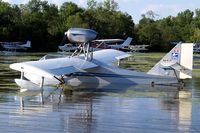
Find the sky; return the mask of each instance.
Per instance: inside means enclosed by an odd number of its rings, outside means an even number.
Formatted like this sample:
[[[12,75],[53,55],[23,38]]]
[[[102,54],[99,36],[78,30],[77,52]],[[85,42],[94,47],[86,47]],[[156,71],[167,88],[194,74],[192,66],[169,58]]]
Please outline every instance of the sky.
[[[132,16],[133,21],[137,24],[141,18],[141,14],[145,14],[147,11],[151,10],[158,15],[157,18],[157,19],[161,19],[168,16],[175,16],[180,12],[187,10],[185,9],[189,9],[192,11],[196,11],[194,10],[200,8],[200,0],[114,0],[118,3],[119,9],[120,11],[125,12]],[[58,6],[62,5],[62,3],[71,1],[75,3],[81,7],[86,7],[87,5],[87,0],[48,0],[49,3],[53,3],[57,5]],[[2,0],[11,4],[24,4],[28,2],[28,0]],[[105,1],[103,0],[96,0],[99,2]]]

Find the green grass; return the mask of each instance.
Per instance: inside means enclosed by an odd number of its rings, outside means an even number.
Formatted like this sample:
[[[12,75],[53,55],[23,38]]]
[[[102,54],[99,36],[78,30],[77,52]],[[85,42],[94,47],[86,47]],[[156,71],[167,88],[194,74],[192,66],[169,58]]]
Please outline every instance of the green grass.
[[[120,63],[120,67],[125,68],[131,70],[133,70],[142,72],[146,72],[150,70],[158,61],[162,59],[166,53],[133,53],[135,54],[131,54],[133,55],[127,59],[122,60]],[[193,73],[193,77],[195,77],[199,78],[200,76],[200,59],[196,58],[194,58],[194,63],[193,68],[194,66]]]

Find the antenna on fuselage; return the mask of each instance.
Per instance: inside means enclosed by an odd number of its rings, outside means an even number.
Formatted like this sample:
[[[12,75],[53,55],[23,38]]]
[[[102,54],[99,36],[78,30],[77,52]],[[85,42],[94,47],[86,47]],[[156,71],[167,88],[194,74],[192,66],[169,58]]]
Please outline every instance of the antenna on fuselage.
[[[90,46],[91,41],[93,41],[97,36],[97,32],[93,30],[89,29],[79,28],[70,28],[66,33],[69,40],[69,41],[80,45],[78,47],[75,51],[71,56],[77,56],[81,53],[83,52],[85,59],[86,60],[88,60],[89,59],[89,55],[91,55],[91,58],[90,59],[92,59],[92,54],[93,50]]]

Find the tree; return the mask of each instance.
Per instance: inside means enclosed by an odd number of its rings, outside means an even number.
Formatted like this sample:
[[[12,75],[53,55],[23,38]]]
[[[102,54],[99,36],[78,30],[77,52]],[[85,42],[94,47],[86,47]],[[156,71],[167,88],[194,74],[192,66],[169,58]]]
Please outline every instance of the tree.
[[[192,26],[193,18],[194,13],[188,9],[183,12],[178,13],[177,17],[175,19],[175,24],[178,30],[177,33],[178,35],[179,33],[180,39],[181,37],[180,41],[190,41],[190,39],[194,31],[193,32],[194,28],[190,27]]]
[[[148,45],[150,45],[150,50],[153,51],[157,51],[162,50],[163,46],[161,45],[163,41],[162,38],[162,33],[155,22],[155,21],[150,18],[145,18],[147,17],[143,15],[143,18],[141,19],[137,28],[137,34],[139,41],[138,40],[139,44]]]
[[[68,20],[65,26],[71,28],[69,27],[83,28],[88,28],[88,24],[84,22],[83,17],[84,17],[81,13],[77,13],[74,15],[72,15],[68,17]]]
[[[48,1],[32,0],[27,3],[28,4],[22,5],[20,6],[21,10],[21,16],[19,26],[20,36],[21,36],[26,40],[31,40],[32,44],[32,50],[37,51],[49,51],[49,50],[57,48],[58,43],[57,39],[59,38],[55,37],[59,34],[59,27],[57,23],[59,19],[59,15],[57,7],[53,4],[48,4]]]
[[[63,32],[72,27],[69,27],[73,25],[73,24],[71,23],[75,21],[70,20],[70,23],[68,20],[69,18],[72,19],[69,17],[73,16],[75,17],[76,15],[76,19],[79,15],[79,17],[80,22],[82,22],[82,20],[80,20],[80,19],[84,19],[82,18],[84,17],[80,18],[80,13],[83,13],[84,10],[76,5],[75,3],[71,2],[65,2],[65,4],[64,2],[60,8],[60,14],[61,20],[62,30]]]
[[[176,41],[180,41],[181,39],[181,38],[178,33],[179,31],[176,25],[175,24],[175,18],[171,16],[168,17],[163,19],[156,22],[159,29],[161,30],[162,34],[162,38],[164,45],[168,45],[171,43],[169,42]],[[171,49],[170,46],[169,49]]]
[[[105,9],[106,10],[112,12],[113,12],[117,11],[119,7],[118,8],[118,3],[115,2],[115,0],[105,0],[103,4]]]
[[[191,35],[191,40],[193,40],[193,42],[200,42],[200,29],[199,28],[195,28],[197,29],[194,29],[194,33],[192,37]]]
[[[84,14],[85,15],[85,19],[89,26],[91,28],[99,32],[99,38],[125,38],[128,36],[133,36],[134,30],[134,24],[131,16],[126,13],[122,13],[121,11],[118,11],[118,4],[113,0],[107,0],[102,3],[102,2],[97,3],[97,1],[93,0],[88,0],[88,7]]]
[[[87,0],[87,9],[90,10],[97,8],[97,1],[95,0]]]
[[[0,1],[0,19],[1,17],[0,22],[0,39],[3,40],[8,41],[12,30],[12,25],[13,25],[12,21],[14,17],[14,10],[13,12],[12,8],[9,3],[4,2],[1,0]]]

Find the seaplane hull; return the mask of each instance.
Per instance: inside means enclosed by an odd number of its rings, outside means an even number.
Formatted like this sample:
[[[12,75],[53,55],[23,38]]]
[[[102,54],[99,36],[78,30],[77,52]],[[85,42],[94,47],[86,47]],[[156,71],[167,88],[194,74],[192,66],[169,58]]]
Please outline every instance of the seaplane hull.
[[[69,76],[71,77],[64,77],[64,79],[65,85],[69,85],[73,87],[82,86],[89,86],[94,88],[99,88],[107,86],[116,86],[116,87],[120,85],[126,86],[141,85],[147,85],[151,86],[158,85],[173,85],[178,83],[177,79],[174,77],[153,76],[145,73],[140,73],[127,70],[125,76],[124,71],[123,69],[122,71],[118,69],[114,70],[104,69],[105,68],[101,68],[97,71],[91,70],[93,71],[88,72],[74,73],[76,74]],[[38,76],[37,79],[35,76],[31,75],[32,76],[27,76],[27,79],[15,79],[15,81],[18,85],[24,89],[30,89],[28,90],[35,89],[40,89],[40,85],[42,77]],[[44,81],[44,85],[46,86],[57,85],[59,84],[59,81],[55,79],[45,79]],[[102,75],[102,71],[107,71],[107,73]]]
[[[178,80],[174,77],[163,76],[146,74],[146,73],[122,69],[115,66],[111,66],[107,65],[104,64],[103,66],[99,66],[94,68],[84,70],[84,71],[68,74],[62,77],[63,83],[65,83],[65,85],[69,85],[73,87],[82,86],[88,86],[94,88],[100,88],[108,86],[116,87],[120,85],[126,86],[141,85],[147,85],[151,86],[158,85],[168,85],[177,84]],[[24,79],[15,79],[15,81],[21,88],[31,90],[40,89],[42,78],[42,76],[39,76],[35,74],[28,73],[24,73]],[[49,86],[56,85],[60,84],[60,81],[55,78],[45,78],[43,82],[44,87],[45,86]],[[94,58],[93,62],[97,62]]]
[[[75,86],[87,86],[89,85],[95,88],[101,87],[104,86],[113,86],[118,87],[122,85],[123,86],[145,85],[153,86],[156,85],[168,85],[177,84],[178,82],[176,78],[170,77],[154,76],[143,73],[139,73],[131,71],[126,71],[128,73],[120,73],[125,71],[117,69],[115,70],[110,70],[110,71],[107,69],[106,68],[107,73],[105,74],[100,73],[103,71],[92,71],[88,73],[86,73],[82,75],[78,74],[78,75],[79,76],[75,75],[69,79],[70,78],[66,78],[65,80],[68,85]],[[105,70],[106,69],[101,69],[101,70]]]

